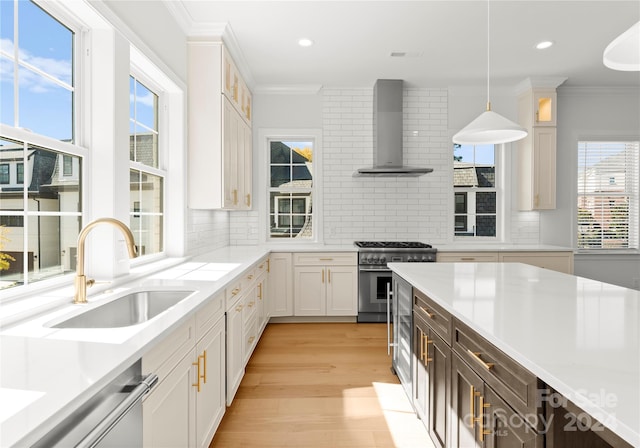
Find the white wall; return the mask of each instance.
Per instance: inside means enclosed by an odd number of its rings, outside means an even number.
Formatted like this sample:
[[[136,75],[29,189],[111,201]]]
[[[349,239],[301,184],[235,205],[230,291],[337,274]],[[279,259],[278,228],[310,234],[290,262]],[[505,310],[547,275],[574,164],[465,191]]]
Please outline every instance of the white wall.
[[[576,223],[575,225],[577,164],[577,142],[581,140],[602,138],[623,139],[640,139],[640,89],[567,88],[561,86],[558,90],[557,179],[557,210],[540,212],[540,223],[541,243],[575,247]],[[635,279],[640,278],[640,255],[608,255],[576,254],[574,268],[575,274],[595,279],[638,289]]]

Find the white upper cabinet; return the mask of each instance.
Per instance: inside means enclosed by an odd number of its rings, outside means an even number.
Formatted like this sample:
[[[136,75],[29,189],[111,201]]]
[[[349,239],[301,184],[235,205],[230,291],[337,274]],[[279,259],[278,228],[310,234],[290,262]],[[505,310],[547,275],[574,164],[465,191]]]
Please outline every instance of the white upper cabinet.
[[[251,94],[222,42],[218,41],[190,41],[188,46],[188,204],[190,208],[205,209],[250,210],[252,202],[252,165]]]
[[[526,89],[518,97],[518,122],[529,131],[527,137],[517,142],[518,172],[518,201],[520,210],[544,210],[556,208],[556,151],[557,99],[556,86],[564,82],[565,78],[546,80],[547,85],[537,86],[529,80]]]

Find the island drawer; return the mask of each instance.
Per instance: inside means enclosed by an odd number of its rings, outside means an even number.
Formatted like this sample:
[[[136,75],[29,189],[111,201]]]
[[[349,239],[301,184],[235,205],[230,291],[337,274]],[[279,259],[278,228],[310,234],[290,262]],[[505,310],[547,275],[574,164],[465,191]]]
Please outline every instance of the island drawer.
[[[512,406],[515,410],[524,415],[534,415],[542,412],[542,404],[538,398],[538,389],[542,387],[542,382],[533,374],[503,352],[460,321],[453,318],[453,347],[455,351],[477,374]]]
[[[424,293],[414,288],[413,291],[413,306],[414,312],[418,314],[440,337],[450,345],[452,342],[452,316],[442,307],[436,303]]]

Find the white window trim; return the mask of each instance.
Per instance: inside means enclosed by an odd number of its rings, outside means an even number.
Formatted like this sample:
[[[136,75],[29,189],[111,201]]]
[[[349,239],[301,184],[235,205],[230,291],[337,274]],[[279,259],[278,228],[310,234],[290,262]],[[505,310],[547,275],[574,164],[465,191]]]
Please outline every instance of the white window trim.
[[[266,244],[296,245],[314,243],[323,243],[324,239],[323,231],[324,223],[323,217],[322,176],[322,130],[317,128],[295,129],[279,128],[275,129],[260,129],[258,133],[258,162],[259,166],[258,175],[258,190],[263,191],[258,196],[257,208],[259,212],[259,243]],[[269,140],[299,141],[310,140],[314,142],[313,155],[313,186],[312,190],[313,200],[313,239],[299,239],[293,238],[273,239],[269,238],[269,190],[268,185],[270,162]]]
[[[489,242],[503,242],[508,240],[509,236],[509,227],[510,218],[507,213],[511,199],[507,185],[510,185],[511,177],[508,170],[503,167],[510,166],[510,158],[506,155],[511,149],[505,147],[505,144],[495,144],[495,172],[496,184],[495,188],[480,191],[496,191],[496,237],[484,236],[456,236],[454,227],[455,223],[455,193],[466,191],[478,191],[477,189],[467,188],[456,189],[453,183],[453,172],[454,166],[452,157],[451,164],[451,176],[449,208],[449,219],[448,232],[453,243],[483,244]]]
[[[577,213],[578,215],[578,188],[577,184],[578,174],[578,146],[580,142],[609,142],[618,141],[622,142],[633,141],[640,141],[640,134],[636,135],[624,134],[610,134],[609,132],[595,133],[587,133],[575,136],[574,141],[572,158],[574,166],[571,181],[573,209],[571,215],[573,246],[577,248],[578,230]],[[595,249],[591,249],[576,249],[576,254],[585,255],[613,255],[640,254],[640,249]],[[636,231],[639,239],[640,237],[640,227]],[[640,180],[640,166],[638,166],[638,177]]]

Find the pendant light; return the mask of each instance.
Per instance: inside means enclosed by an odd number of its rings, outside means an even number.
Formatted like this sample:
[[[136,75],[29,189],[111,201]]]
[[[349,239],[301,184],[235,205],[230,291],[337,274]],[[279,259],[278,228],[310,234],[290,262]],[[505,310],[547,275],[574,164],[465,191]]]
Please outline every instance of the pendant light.
[[[487,104],[486,111],[453,136],[453,142],[457,144],[497,144],[510,142],[522,139],[527,136],[527,131],[520,125],[510,120],[491,110],[490,94],[490,15],[489,0],[487,0]]]
[[[606,67],[616,70],[625,71],[640,71],[640,20],[626,31],[611,42],[604,51],[603,56],[603,62]]]

